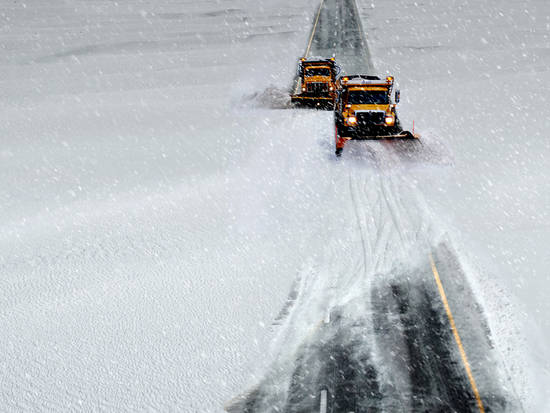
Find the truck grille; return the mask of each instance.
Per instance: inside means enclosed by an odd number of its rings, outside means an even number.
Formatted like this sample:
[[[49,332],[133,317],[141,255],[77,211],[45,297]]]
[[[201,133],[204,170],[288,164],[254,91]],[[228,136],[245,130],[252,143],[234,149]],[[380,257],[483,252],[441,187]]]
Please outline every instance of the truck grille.
[[[307,83],[307,92],[312,93],[320,94],[323,93],[327,93],[329,89],[328,90],[329,87],[327,83],[317,82],[313,82],[311,83]]]
[[[385,112],[377,111],[366,111],[364,112],[357,112],[356,115],[358,126],[363,126],[363,127],[375,125],[379,125],[384,124]]]

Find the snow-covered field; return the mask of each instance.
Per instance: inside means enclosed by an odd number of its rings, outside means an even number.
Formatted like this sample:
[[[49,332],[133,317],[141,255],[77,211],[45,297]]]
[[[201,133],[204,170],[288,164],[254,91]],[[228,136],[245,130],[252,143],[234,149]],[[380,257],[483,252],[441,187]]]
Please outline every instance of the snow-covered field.
[[[358,241],[352,230],[348,177],[356,173],[368,184],[371,174],[362,156],[334,162],[331,113],[273,109],[274,95],[285,92],[294,75],[296,58],[303,53],[317,5],[304,0],[122,1],[32,1],[0,4],[0,299],[0,411],[98,410],[222,411],[224,403],[259,379],[277,352],[279,326],[272,326],[295,282],[328,261],[326,248],[341,244],[343,254],[332,253],[343,261]],[[550,399],[548,348],[550,273],[549,233],[550,111],[547,98],[550,81],[550,4],[543,0],[423,2],[358,1],[376,69],[396,74],[402,89],[401,117],[410,124],[413,119],[428,141],[444,143],[441,158],[399,169],[410,176],[415,198],[421,196],[426,209],[414,213],[430,217],[439,234],[451,240],[471,269],[469,274],[483,304],[497,342],[507,357],[527,411],[545,411]],[[407,188],[402,178],[388,188]],[[326,266],[318,271],[321,279],[332,270]]]
[[[287,1],[259,8],[256,1],[190,2],[30,1],[2,5],[1,125],[0,342],[1,353],[0,410],[140,410],[219,411],[227,400],[242,389],[249,372],[259,367],[270,339],[269,325],[280,309],[298,267],[309,229],[305,199],[318,195],[300,191],[300,171],[289,173],[294,166],[286,156],[301,128],[291,126],[303,114],[250,109],[253,105],[242,99],[244,91],[263,90],[265,82],[289,85],[294,72],[294,61],[306,39],[314,6]],[[297,144],[300,153],[308,152],[308,140]]]

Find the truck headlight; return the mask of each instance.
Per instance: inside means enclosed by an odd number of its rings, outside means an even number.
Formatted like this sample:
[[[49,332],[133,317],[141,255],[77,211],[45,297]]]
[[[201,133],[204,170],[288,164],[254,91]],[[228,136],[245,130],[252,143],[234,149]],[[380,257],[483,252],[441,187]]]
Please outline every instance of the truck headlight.
[[[393,126],[395,122],[395,117],[392,115],[386,115],[385,117],[385,121],[386,125],[391,126]]]
[[[304,86],[302,86],[302,91],[305,91],[306,89],[306,87]]]
[[[355,126],[357,123],[357,118],[355,116],[351,116],[346,119],[346,121],[347,125],[351,126]]]

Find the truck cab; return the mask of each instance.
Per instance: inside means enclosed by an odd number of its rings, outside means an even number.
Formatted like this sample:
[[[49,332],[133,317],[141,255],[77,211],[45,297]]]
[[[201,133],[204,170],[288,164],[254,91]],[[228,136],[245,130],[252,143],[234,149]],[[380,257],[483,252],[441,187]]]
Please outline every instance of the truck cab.
[[[335,111],[336,155],[340,155],[347,140],[358,139],[374,139],[413,138],[417,136],[402,129],[396,111],[396,106],[400,99],[400,92],[396,91],[392,100],[392,93],[394,86],[394,79],[391,75],[383,79],[377,76],[363,75],[348,75],[337,79],[337,95],[335,103]]]
[[[302,58],[299,63],[297,83],[294,92],[291,96],[291,102],[297,104],[305,106],[321,107],[329,109],[333,108],[334,101],[336,97],[336,77],[341,69],[335,63],[335,58],[325,59],[308,59]]]

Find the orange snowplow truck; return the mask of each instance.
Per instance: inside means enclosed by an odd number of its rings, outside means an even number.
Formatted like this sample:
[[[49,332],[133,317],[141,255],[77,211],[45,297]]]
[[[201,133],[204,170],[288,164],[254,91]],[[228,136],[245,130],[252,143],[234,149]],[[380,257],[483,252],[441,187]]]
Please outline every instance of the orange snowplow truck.
[[[403,130],[397,114],[396,107],[400,99],[400,92],[396,91],[392,100],[392,92],[394,85],[394,79],[391,75],[383,79],[377,76],[363,75],[347,75],[337,79],[338,90],[334,109],[335,125],[335,155],[340,156],[347,140],[388,139],[418,139],[420,135]]]
[[[291,102],[302,106],[317,107],[329,109],[333,108],[336,95],[336,77],[340,71],[340,67],[336,65],[334,58],[326,59],[313,58],[311,59],[302,58],[299,63],[298,74],[298,78],[294,93],[291,96]]]

